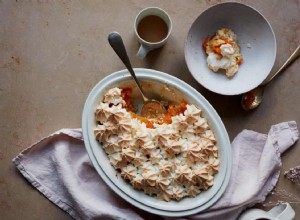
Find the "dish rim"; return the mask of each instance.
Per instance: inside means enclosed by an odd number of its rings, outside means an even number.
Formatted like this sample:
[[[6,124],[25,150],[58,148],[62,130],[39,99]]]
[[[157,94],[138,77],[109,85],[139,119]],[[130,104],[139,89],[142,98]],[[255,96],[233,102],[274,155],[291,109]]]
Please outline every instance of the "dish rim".
[[[179,211],[169,210],[163,210],[155,208],[138,201],[131,196],[127,194],[119,187],[113,182],[112,178],[108,176],[102,168],[97,159],[92,148],[92,144],[90,142],[90,138],[87,132],[88,122],[87,115],[88,111],[89,101],[95,89],[97,89],[97,86],[105,81],[109,80],[116,75],[123,77],[130,77],[127,70],[123,70],[115,72],[106,77],[97,83],[90,93],[86,101],[83,112],[82,119],[82,124],[84,140],[87,151],[90,158],[92,162],[98,173],[110,188],[117,193],[117,194],[130,203],[146,211],[156,214],[172,217],[184,216],[194,214],[198,212],[206,209],[216,202],[219,198],[224,192],[228,184],[231,171],[232,162],[231,147],[229,139],[228,134],[223,123],[221,119],[217,113],[207,100],[197,91],[186,83],[173,76],[169,75],[169,74],[150,69],[139,68],[135,68],[135,71],[140,78],[144,75],[139,72],[141,72],[149,77],[158,75],[166,77],[165,80],[168,79],[174,81],[173,84],[182,84],[190,90],[195,93],[198,98],[202,99],[201,101],[206,103],[210,107],[204,107],[212,111],[216,121],[217,120],[221,123],[215,126],[220,126],[219,130],[220,129],[225,132],[224,142],[226,143],[228,149],[226,149],[226,155],[224,156],[227,160],[224,177],[219,187],[216,192],[208,201],[201,205],[194,208]],[[181,91],[178,87],[177,89]]]
[[[190,73],[197,82],[202,86],[210,91],[215,93],[217,94],[231,96],[236,95],[240,95],[244,93],[248,92],[260,85],[266,80],[270,77],[273,68],[276,60],[277,52],[277,45],[276,36],[274,31],[270,23],[264,15],[255,8],[254,7],[247,4],[236,2],[224,2],[222,3],[216,4],[208,8],[201,12],[193,22],[189,29],[185,39],[184,48],[184,52],[185,62],[187,66]],[[208,11],[218,7],[222,7],[224,5],[239,5],[239,6],[248,8],[252,10],[258,14],[260,16],[261,16],[268,26],[272,34],[273,46],[274,53],[271,61],[272,65],[268,68],[269,70],[265,78],[264,77],[261,81],[260,80],[258,85],[250,87],[249,89],[236,92],[226,92],[218,90],[215,89],[208,86],[196,77],[196,73],[194,73],[189,69],[191,69],[190,64],[187,59],[187,47],[190,34],[192,28],[196,23],[198,21],[199,17],[208,12]],[[211,69],[212,73],[214,72]]]

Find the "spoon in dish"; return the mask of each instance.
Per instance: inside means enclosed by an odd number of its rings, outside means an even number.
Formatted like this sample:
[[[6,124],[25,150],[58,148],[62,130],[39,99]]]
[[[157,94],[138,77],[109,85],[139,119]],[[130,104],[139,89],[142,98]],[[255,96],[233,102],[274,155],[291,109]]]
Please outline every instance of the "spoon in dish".
[[[151,118],[156,118],[163,115],[167,112],[165,107],[162,102],[146,97],[144,92],[136,76],[129,59],[122,39],[120,34],[116,32],[113,32],[108,35],[108,40],[111,46],[124,64],[128,70],[135,82],[138,87],[144,101],[143,105],[141,109],[141,115],[142,117]]]
[[[241,104],[243,109],[246,110],[250,110],[255,108],[259,106],[262,101],[264,89],[267,84],[286,68],[299,57],[300,53],[300,46],[297,47],[297,48],[287,60],[271,78],[266,82],[262,85],[246,93],[242,96]]]

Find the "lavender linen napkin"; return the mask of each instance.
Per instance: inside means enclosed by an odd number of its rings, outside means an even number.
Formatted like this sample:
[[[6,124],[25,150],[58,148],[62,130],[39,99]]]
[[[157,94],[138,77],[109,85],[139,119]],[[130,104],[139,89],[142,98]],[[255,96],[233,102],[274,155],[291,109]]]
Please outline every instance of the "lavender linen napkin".
[[[15,157],[13,161],[17,168],[30,183],[56,205],[68,213],[75,219],[143,219],[144,213],[133,207],[115,194],[101,179],[92,165],[87,154],[82,138],[82,134],[80,129],[63,129],[56,132],[34,144]],[[181,219],[236,219],[243,210],[259,202],[264,201],[268,193],[272,190],[276,183],[280,174],[281,160],[280,155],[298,140],[299,135],[295,121],[289,121],[272,126],[267,135],[248,130],[244,130],[236,137],[232,143],[233,161],[233,167],[228,187],[222,197],[212,206],[204,212]]]

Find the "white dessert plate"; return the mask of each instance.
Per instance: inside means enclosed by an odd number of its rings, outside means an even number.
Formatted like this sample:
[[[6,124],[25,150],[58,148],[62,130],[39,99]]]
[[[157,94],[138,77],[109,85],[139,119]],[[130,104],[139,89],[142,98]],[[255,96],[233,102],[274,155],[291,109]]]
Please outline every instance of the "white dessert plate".
[[[134,69],[137,76],[142,82],[144,88],[149,97],[162,97],[168,100],[185,100],[189,103],[194,104],[202,109],[204,117],[208,119],[208,123],[214,132],[217,140],[217,146],[219,150],[220,168],[219,173],[215,175],[215,180],[214,184],[209,190],[202,192],[194,198],[185,198],[179,201],[173,201],[167,202],[159,200],[155,197],[149,196],[140,191],[134,190],[130,184],[123,179],[111,165],[107,156],[100,143],[95,139],[94,130],[96,126],[95,114],[95,110],[99,102],[102,101],[104,93],[109,89],[117,86],[121,88],[130,87],[133,89],[134,98],[138,99],[139,92],[133,82],[131,77],[127,70],[123,70],[111,74],[99,82],[91,91],[86,101],[83,112],[82,125],[84,140],[87,151],[94,166],[106,184],[120,196],[130,203],[146,211],[160,215],[174,217],[190,215],[205,210],[218,200],[224,192],[229,181],[232,163],[231,147],[227,132],[220,118],[214,109],[204,97],[194,89],[184,82],[168,74],[148,69]]]
[[[238,95],[249,91],[260,85],[268,76],[274,64],[276,56],[276,42],[275,35],[271,26],[264,16],[255,9],[244,4],[232,2],[228,2],[215,5],[204,11],[193,23],[188,33],[185,44],[185,59],[190,72],[195,79],[204,87],[213,92],[224,95]],[[206,37],[214,35],[220,28],[230,28],[237,36],[238,42],[241,48],[240,52],[244,58],[243,63],[239,65],[238,72],[232,78],[228,78],[224,73],[218,72],[216,73],[209,69],[206,62],[207,56],[202,48],[202,44]]]

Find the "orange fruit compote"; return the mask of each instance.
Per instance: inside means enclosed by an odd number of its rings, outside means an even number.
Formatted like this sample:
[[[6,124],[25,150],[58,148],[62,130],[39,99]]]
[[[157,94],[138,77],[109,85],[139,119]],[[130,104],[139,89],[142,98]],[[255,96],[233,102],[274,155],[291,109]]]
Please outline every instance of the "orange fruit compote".
[[[121,96],[125,102],[123,106],[127,111],[131,113],[132,118],[134,118],[138,120],[143,123],[145,123],[147,128],[154,128],[154,124],[171,124],[172,122],[172,117],[182,114],[183,114],[186,109],[186,107],[187,103],[185,101],[181,101],[181,103],[170,102],[166,107],[167,111],[165,115],[155,118],[148,118],[140,116],[133,112],[132,99],[131,101],[132,89],[130,88],[123,88],[121,94]]]

